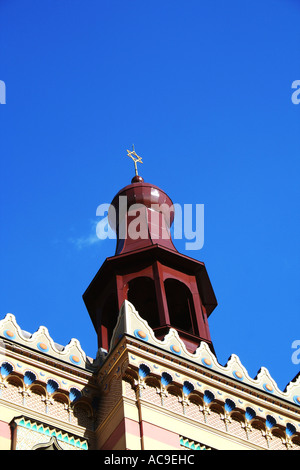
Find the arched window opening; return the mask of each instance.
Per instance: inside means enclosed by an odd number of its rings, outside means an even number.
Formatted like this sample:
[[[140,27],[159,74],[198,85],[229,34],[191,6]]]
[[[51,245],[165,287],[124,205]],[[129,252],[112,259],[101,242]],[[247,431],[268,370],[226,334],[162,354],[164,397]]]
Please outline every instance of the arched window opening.
[[[143,319],[147,321],[151,328],[155,328],[160,325],[158,308],[157,303],[155,287],[154,281],[150,278],[146,277],[139,277],[129,281],[128,297],[128,301],[132,303],[139,314]]]
[[[171,326],[192,334],[197,334],[194,305],[192,295],[187,286],[181,282],[175,279],[166,279],[164,283]]]
[[[107,299],[104,304],[102,311],[101,318],[101,347],[108,351],[113,331],[116,325],[118,316],[118,306],[116,296],[112,293]]]

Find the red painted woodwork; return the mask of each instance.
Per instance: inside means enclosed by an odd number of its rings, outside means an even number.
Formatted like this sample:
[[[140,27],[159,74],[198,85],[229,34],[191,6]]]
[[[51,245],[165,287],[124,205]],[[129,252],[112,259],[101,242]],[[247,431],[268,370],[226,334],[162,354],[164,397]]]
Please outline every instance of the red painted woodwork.
[[[188,257],[178,252],[173,243],[169,230],[174,218],[172,200],[158,187],[144,182],[141,177],[135,178],[132,183],[121,190],[112,201],[112,208],[109,212],[109,223],[117,235],[116,253],[113,257],[107,258],[84,294],[83,298],[97,333],[99,346],[108,350],[112,332],[117,321],[118,312],[125,299],[132,302],[142,318],[148,321],[158,339],[163,339],[170,327],[175,328],[189,351],[193,353],[202,341],[206,341],[213,350],[207,319],[217,305],[215,296],[204,263]],[[140,225],[139,230],[141,237],[137,239],[131,237],[128,228],[135,217],[139,218]],[[139,204],[139,212],[131,209],[133,204]],[[126,234],[125,240],[121,240],[122,233]]]

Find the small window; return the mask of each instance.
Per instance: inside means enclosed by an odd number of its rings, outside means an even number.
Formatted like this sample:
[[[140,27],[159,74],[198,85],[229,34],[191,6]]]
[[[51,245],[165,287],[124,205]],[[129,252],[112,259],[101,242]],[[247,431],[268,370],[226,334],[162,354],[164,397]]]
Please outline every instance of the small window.
[[[175,279],[166,279],[165,284],[164,282],[168,307],[170,322],[171,326],[187,332],[191,334],[197,334],[196,328],[195,315],[194,305],[192,295],[189,289],[186,285],[179,281]]]
[[[143,319],[147,321],[151,328],[155,328],[160,325],[158,308],[157,303],[155,287],[154,281],[150,278],[146,277],[139,277],[134,279],[129,282],[128,296],[128,300],[132,303],[139,314]]]

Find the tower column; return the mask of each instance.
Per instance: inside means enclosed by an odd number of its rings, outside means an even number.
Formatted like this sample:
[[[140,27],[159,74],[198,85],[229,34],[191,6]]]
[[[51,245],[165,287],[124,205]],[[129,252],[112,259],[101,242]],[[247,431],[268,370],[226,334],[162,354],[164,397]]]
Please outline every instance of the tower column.
[[[153,265],[154,278],[156,291],[157,299],[159,314],[161,325],[170,325],[170,320],[167,302],[165,290],[163,280],[163,276],[160,262],[155,262]]]

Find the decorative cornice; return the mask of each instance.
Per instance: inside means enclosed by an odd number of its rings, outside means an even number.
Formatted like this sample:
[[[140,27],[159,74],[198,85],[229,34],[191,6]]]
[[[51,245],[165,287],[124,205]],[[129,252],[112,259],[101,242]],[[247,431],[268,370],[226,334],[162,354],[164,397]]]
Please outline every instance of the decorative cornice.
[[[207,369],[207,372],[216,373],[226,377],[240,386],[245,387],[249,386],[264,394],[271,398],[284,400],[294,405],[298,406],[300,412],[300,375],[290,382],[286,387],[285,391],[281,391],[265,366],[261,368],[255,378],[251,378],[237,355],[232,354],[224,366],[219,363],[216,357],[206,343],[202,342],[195,353],[190,353],[183,342],[180,338],[177,331],[171,328],[163,340],[157,339],[153,331],[147,322],[139,314],[131,303],[125,300],[120,310],[118,320],[112,336],[109,353],[111,352],[124,334],[129,335],[150,346],[153,346],[165,351],[179,359],[191,361],[195,365]]]
[[[36,352],[54,360],[62,361],[78,368],[86,370],[93,371],[95,368],[92,360],[86,356],[85,352],[82,349],[80,343],[77,339],[72,338],[70,342],[65,346],[61,346],[55,343],[51,337],[47,328],[41,325],[38,330],[32,334],[30,334],[22,330],[18,324],[14,315],[9,312],[4,319],[0,320],[0,338],[3,338],[7,342],[28,348]]]

